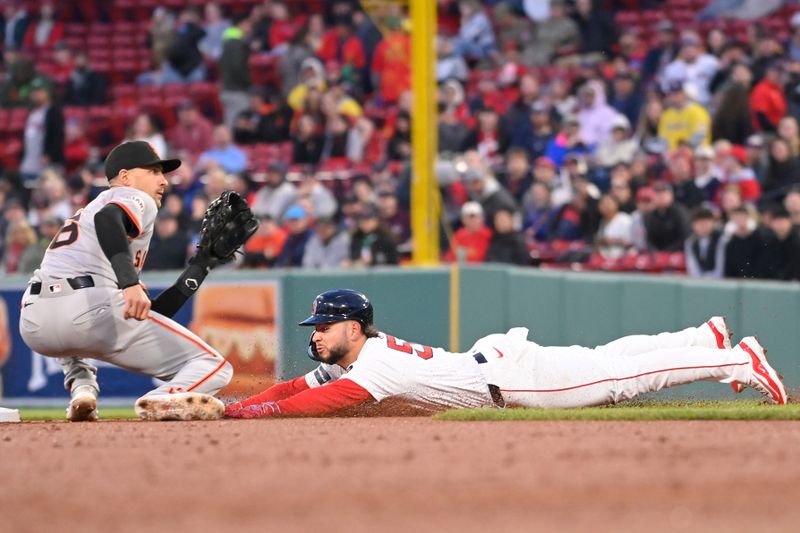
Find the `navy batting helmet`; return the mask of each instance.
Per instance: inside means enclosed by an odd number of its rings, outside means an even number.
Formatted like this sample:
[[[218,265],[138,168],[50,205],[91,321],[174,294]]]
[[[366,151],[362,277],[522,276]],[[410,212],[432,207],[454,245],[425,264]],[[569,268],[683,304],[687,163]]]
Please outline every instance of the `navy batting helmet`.
[[[335,289],[318,294],[313,303],[311,316],[298,324],[302,326],[310,326],[338,322],[346,320],[354,320],[360,322],[364,327],[373,324],[373,308],[367,297],[362,293],[348,289]]]

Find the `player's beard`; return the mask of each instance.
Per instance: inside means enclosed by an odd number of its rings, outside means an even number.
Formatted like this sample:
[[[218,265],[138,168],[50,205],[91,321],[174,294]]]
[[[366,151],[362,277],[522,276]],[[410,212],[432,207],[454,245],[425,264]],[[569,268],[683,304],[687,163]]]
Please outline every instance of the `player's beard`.
[[[328,347],[327,353],[327,357],[324,358],[324,363],[332,365],[336,364],[346,356],[349,350],[342,344],[332,346]]]

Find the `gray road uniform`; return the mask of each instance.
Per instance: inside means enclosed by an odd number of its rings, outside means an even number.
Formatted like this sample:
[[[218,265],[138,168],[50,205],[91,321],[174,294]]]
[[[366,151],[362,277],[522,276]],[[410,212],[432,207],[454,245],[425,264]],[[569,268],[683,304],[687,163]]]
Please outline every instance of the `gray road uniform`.
[[[218,352],[189,330],[167,317],[151,310],[146,320],[124,319],[124,298],[111,263],[102,251],[95,227],[95,215],[108,204],[115,204],[125,212],[135,227],[134,235],[129,234],[128,244],[135,271],[139,273],[145,261],[157,212],[156,202],[146,193],[130,187],[113,187],[105,191],[67,221],[48,249],[40,267],[34,274],[22,300],[20,331],[22,337],[29,347],[43,355],[63,358],[88,357],[104,361],[125,369],[164,380],[164,384],[149,393],[199,392],[213,395],[228,383],[232,376],[232,367]],[[74,380],[73,386],[94,384],[93,367],[82,360],[71,360],[67,370],[67,381]]]

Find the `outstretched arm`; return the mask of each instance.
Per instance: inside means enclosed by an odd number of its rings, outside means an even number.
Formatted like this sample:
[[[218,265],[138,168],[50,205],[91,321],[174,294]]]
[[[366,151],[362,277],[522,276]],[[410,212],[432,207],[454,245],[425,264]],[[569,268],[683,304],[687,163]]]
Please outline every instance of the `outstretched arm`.
[[[271,416],[290,416],[299,417],[322,416],[334,413],[343,409],[357,406],[374,399],[372,395],[365,389],[347,378],[343,378],[323,386],[304,390],[284,399],[273,401],[260,401],[256,399],[264,395],[268,397],[271,390],[278,386],[286,386],[286,383],[293,383],[302,377],[295,380],[277,385],[260,394],[242,402],[238,402],[227,406],[225,410],[225,416],[232,418],[259,418]]]

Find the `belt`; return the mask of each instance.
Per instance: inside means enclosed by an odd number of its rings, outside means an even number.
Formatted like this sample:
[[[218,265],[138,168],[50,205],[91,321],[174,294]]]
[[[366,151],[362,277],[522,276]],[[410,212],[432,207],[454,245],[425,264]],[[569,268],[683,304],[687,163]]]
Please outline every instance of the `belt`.
[[[501,408],[504,408],[506,404],[499,387],[493,384],[488,384],[489,391],[494,404]],[[484,355],[480,352],[476,352],[478,353],[473,354],[473,357],[478,364],[486,364],[488,361]]]
[[[76,290],[85,288],[94,287],[95,285],[93,278],[87,275],[72,278],[68,278],[65,280],[72,289]],[[42,287],[42,282],[33,282],[30,286],[30,295],[40,295]]]

